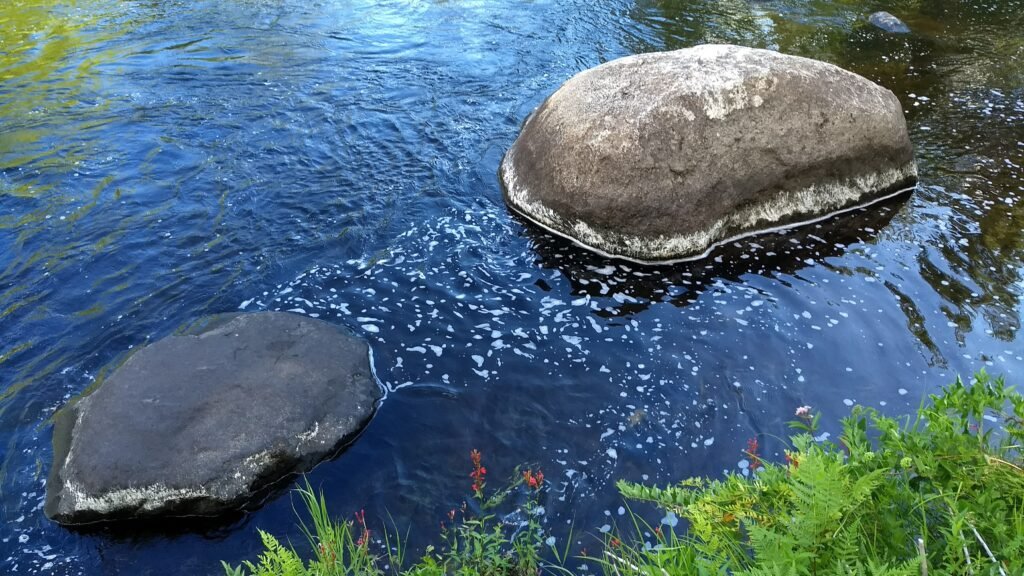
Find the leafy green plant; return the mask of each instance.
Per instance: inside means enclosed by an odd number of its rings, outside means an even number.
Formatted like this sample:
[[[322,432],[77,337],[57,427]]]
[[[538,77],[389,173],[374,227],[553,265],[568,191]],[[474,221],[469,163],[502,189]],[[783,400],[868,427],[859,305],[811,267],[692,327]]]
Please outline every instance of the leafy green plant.
[[[264,547],[256,562],[244,561],[241,566],[234,567],[222,562],[227,576],[329,576],[350,574],[371,575],[385,574],[377,566],[379,558],[370,551],[370,531],[366,525],[364,512],[356,513],[356,521],[338,522],[330,520],[324,496],[315,492],[308,483],[297,491],[312,524],[302,523],[302,529],[315,554],[305,565],[292,547],[283,545],[271,534],[262,530],[258,531]],[[390,560],[401,560],[389,546],[385,555]]]
[[[222,563],[227,576],[383,576],[387,574],[418,576],[460,575],[503,576],[534,576],[540,572],[544,532],[540,522],[537,496],[544,487],[544,474],[539,471],[517,469],[511,481],[501,489],[490,493],[486,491],[487,469],[483,466],[481,454],[475,450],[471,452],[472,508],[466,503],[449,511],[447,522],[442,522],[441,536],[443,544],[437,548],[430,546],[423,557],[411,567],[405,568],[405,549],[400,538],[382,531],[383,552],[374,553],[371,541],[371,533],[362,510],[350,521],[335,521],[330,518],[323,494],[314,492],[309,484],[297,490],[311,524],[302,523],[302,530],[313,552],[313,557],[304,563],[294,548],[282,544],[270,533],[259,530],[264,549],[255,562],[245,561],[237,567]],[[512,496],[525,495],[525,502],[515,508],[515,513],[523,520],[513,523],[502,521],[497,512]]]
[[[1003,383],[980,371],[967,386],[959,379],[919,409],[915,418],[896,420],[869,408],[855,407],[843,422],[839,443],[814,440],[820,417],[802,406],[792,427],[801,432],[792,437],[785,464],[764,463],[752,452],[758,471],[749,478],[732,474],[721,480],[690,479],[675,486],[659,488],[619,482],[619,490],[627,498],[652,502],[683,517],[690,525],[685,537],[644,550],[630,559],[636,574],[665,573],[648,569],[685,552],[686,568],[668,574],[772,574],[821,575],[1020,574],[1024,573],[1024,472],[1020,451],[1024,434],[1024,399]]]
[[[510,532],[509,527],[499,520],[494,511],[523,486],[532,493],[543,487],[543,473],[517,470],[512,482],[489,496],[486,495],[486,468],[482,466],[480,453],[475,450],[470,454],[474,469],[471,474],[474,499],[483,514],[477,516],[467,515],[467,506],[449,511],[449,524],[442,524],[442,538],[445,544],[440,551],[429,550],[421,564],[436,569],[438,574],[495,576],[508,575],[532,576],[538,573],[541,564],[540,553],[543,530],[537,518],[538,506],[532,497],[518,510],[524,520]],[[414,568],[412,574],[422,574]]]
[[[807,406],[798,407],[784,463],[763,461],[756,437],[747,443],[750,477],[734,474],[718,479],[692,478],[664,488],[619,482],[620,492],[629,499],[650,502],[681,517],[680,532],[666,526],[652,526],[630,510],[630,530],[604,535],[600,555],[581,557],[615,576],[937,576],[1004,576],[1024,574],[1024,397],[981,371],[967,384],[959,380],[932,397],[910,417],[895,419],[869,408],[855,407],[841,422],[842,432],[835,443],[817,435],[821,418]],[[510,483],[498,491],[487,491],[487,471],[477,450],[472,452],[471,501],[451,510],[442,526],[440,543],[406,568],[404,544],[384,531],[375,553],[363,513],[346,522],[331,521],[323,498],[308,485],[298,491],[311,521],[302,527],[314,555],[306,561],[267,532],[260,532],[264,549],[255,562],[223,567],[229,576],[446,575],[531,576],[542,573],[572,574],[564,565],[570,554],[572,532],[561,550],[546,545],[536,497],[545,486],[543,473],[518,469]]]

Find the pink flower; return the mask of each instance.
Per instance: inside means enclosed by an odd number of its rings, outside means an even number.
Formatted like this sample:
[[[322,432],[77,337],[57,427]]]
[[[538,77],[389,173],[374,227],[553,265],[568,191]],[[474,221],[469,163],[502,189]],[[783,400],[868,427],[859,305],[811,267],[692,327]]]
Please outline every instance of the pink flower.
[[[801,406],[796,409],[795,415],[798,417],[807,417],[810,413],[811,407],[806,405],[805,406]]]

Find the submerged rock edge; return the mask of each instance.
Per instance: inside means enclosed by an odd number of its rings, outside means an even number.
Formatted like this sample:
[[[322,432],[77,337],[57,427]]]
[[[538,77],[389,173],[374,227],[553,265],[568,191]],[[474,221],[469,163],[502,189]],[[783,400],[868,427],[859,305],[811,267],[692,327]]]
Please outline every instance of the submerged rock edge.
[[[527,187],[519,185],[510,151],[502,161],[500,171],[506,203],[517,213],[546,230],[600,255],[646,264],[666,264],[697,260],[707,257],[716,246],[760,234],[764,234],[815,223],[913,191],[916,187],[918,179],[916,164],[910,163],[901,168],[850,179],[845,182],[837,181],[813,185],[757,204],[750,205],[714,222],[705,230],[696,233],[650,237],[598,229],[579,219],[565,218],[530,195]]]

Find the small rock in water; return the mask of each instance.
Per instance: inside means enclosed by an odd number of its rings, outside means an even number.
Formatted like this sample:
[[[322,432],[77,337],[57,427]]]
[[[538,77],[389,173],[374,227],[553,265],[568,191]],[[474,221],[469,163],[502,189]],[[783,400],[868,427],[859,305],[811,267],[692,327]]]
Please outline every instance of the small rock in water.
[[[880,11],[874,13],[869,16],[869,22],[874,26],[884,31],[897,34],[905,34],[911,31],[904,22],[895,16],[885,11]]]

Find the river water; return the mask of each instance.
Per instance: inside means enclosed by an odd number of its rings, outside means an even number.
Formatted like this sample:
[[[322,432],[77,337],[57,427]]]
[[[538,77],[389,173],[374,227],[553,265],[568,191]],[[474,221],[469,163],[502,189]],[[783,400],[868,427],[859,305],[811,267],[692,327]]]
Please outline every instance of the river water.
[[[866,26],[866,15],[888,3],[859,1],[602,1],[134,0],[7,0],[0,8],[0,568],[3,574],[216,574],[220,561],[253,557],[258,526],[299,543],[290,497],[282,493],[251,514],[199,531],[67,531],[48,522],[41,511],[50,458],[50,419],[55,410],[103,376],[105,367],[202,315],[239,310],[293,310],[347,326],[369,339],[387,398],[363,436],[348,451],[308,475],[340,517],[364,508],[379,527],[389,515],[420,546],[468,492],[469,450],[479,447],[495,479],[524,462],[543,467],[552,485],[544,500],[547,525],[562,539],[569,523],[593,535],[622,517],[615,478],[656,482],[742,470],[745,440],[758,434],[767,456],[777,455],[794,407],[807,403],[821,412],[828,432],[854,402],[904,415],[944,383],[982,368],[1019,384],[1024,368],[1021,329],[1024,261],[1024,5],[1018,0],[921,1],[900,4],[912,35],[892,36]],[[496,167],[528,113],[572,74],[621,55],[727,41],[820,58],[865,75],[895,91],[906,110],[922,180],[911,197],[788,233],[760,236],[718,249],[705,261],[650,268],[592,256],[513,217],[502,203]]]

